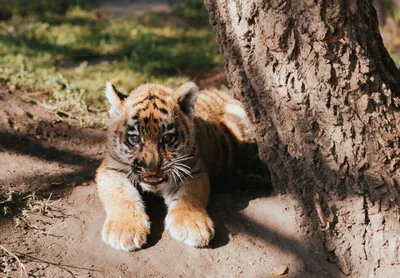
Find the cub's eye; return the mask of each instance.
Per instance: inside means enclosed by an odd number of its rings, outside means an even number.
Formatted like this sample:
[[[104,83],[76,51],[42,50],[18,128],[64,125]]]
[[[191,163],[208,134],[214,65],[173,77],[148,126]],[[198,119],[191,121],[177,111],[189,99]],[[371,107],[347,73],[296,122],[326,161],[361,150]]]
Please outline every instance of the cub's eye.
[[[137,144],[141,142],[141,139],[139,135],[130,135],[128,139],[131,144]]]
[[[171,134],[165,134],[163,137],[163,142],[166,144],[170,143],[174,140],[174,136]]]

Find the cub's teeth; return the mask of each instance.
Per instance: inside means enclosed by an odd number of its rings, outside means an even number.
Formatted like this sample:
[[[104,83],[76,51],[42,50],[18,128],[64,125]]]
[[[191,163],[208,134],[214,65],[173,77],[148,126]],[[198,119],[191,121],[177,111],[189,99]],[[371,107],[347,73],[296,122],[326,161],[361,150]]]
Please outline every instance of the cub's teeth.
[[[147,178],[149,177],[145,177],[142,179],[146,182],[154,182],[154,179],[149,178],[151,179]],[[157,182],[161,182],[163,179],[164,178],[161,177],[157,178]]]

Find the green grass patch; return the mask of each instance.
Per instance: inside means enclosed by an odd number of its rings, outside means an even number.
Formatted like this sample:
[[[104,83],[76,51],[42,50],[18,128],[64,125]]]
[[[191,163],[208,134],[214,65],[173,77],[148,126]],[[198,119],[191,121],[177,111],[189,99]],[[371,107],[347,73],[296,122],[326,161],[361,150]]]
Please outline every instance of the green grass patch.
[[[190,1],[185,5],[177,6],[170,12],[151,13],[134,18],[112,18],[102,11],[91,8],[87,1],[71,1],[58,6],[49,1],[32,1],[32,7],[27,4],[26,9],[19,9],[26,1],[18,0],[13,7],[7,9],[9,16],[0,23],[0,62],[0,81],[30,91],[44,91],[50,98],[50,104],[56,106],[61,110],[87,124],[84,114],[90,111],[95,112],[104,111],[106,107],[103,93],[104,83],[109,80],[126,92],[145,82],[156,82],[172,86],[176,86],[196,75],[224,70],[212,27],[208,23],[207,13],[201,1]],[[23,12],[30,9],[34,12],[30,13]]]

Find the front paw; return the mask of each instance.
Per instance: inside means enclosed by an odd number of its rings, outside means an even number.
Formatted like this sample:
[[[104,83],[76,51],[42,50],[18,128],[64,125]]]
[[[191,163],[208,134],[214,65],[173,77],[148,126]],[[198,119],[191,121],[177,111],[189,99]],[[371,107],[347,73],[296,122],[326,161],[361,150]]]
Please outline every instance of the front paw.
[[[146,214],[142,216],[126,216],[122,217],[114,216],[107,217],[103,227],[102,234],[103,241],[110,245],[116,249],[127,251],[132,251],[140,249],[146,242],[147,236],[150,232],[150,223]]]
[[[169,229],[171,236],[177,240],[182,241],[186,244],[190,246],[201,247],[208,245],[209,241],[214,237],[214,233],[213,222],[209,217],[206,211],[202,211],[191,209],[185,208],[180,209],[174,209],[169,212],[166,218],[166,229]]]

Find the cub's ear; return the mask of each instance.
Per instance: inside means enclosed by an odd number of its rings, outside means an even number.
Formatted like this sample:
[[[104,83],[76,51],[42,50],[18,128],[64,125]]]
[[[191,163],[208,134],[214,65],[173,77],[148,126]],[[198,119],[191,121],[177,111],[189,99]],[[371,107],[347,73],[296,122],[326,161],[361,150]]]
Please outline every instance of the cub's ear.
[[[193,113],[195,104],[197,100],[199,92],[199,90],[197,86],[194,82],[187,82],[182,85],[175,91],[173,95],[175,100],[176,100],[180,108],[185,114],[190,116]]]
[[[126,98],[126,96],[117,90],[114,85],[110,82],[106,82],[105,94],[109,103],[109,115],[112,117],[118,115],[121,111],[121,104],[122,100]]]

